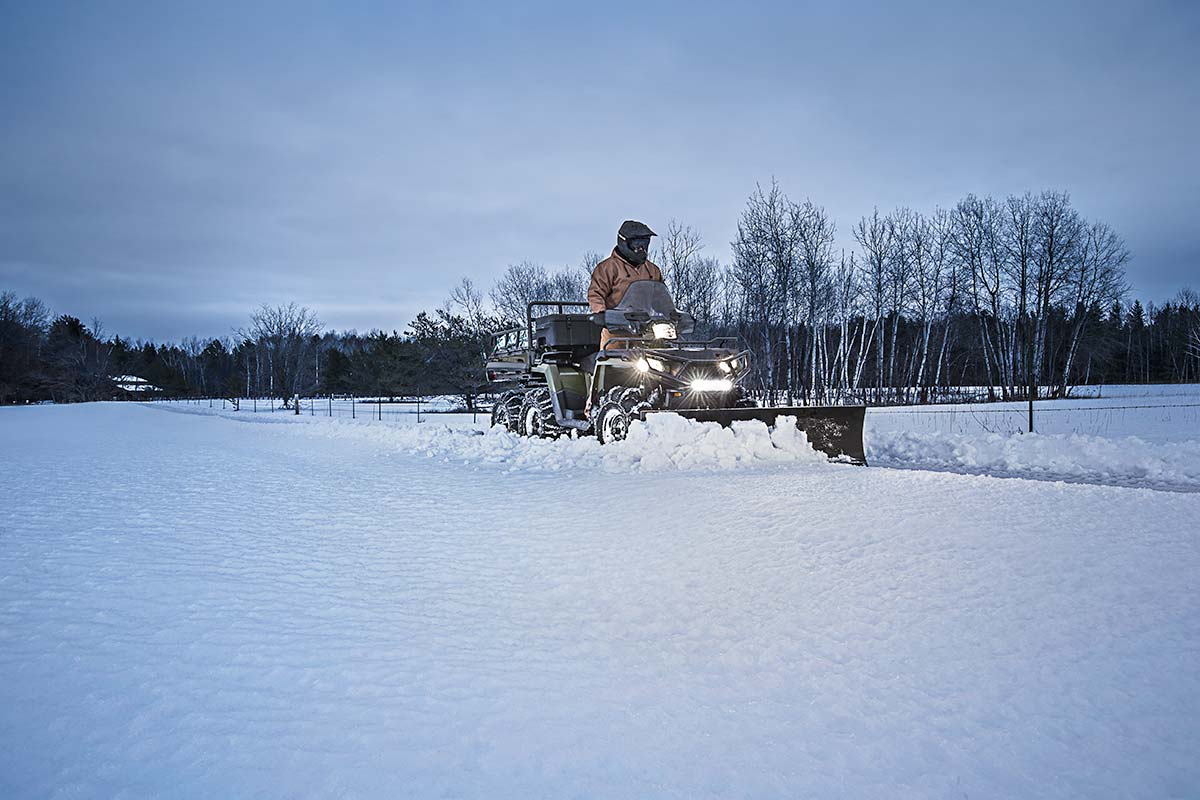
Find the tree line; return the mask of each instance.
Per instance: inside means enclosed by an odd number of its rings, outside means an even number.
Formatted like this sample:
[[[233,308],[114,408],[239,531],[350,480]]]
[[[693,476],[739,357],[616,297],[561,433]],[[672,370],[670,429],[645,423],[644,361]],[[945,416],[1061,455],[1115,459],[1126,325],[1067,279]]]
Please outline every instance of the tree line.
[[[741,213],[728,265],[706,253],[702,236],[687,224],[670,221],[652,251],[680,308],[694,313],[699,337],[737,335],[754,351],[757,391],[770,402],[923,402],[979,396],[996,399],[1063,395],[1080,383],[1200,382],[1200,295],[1187,288],[1166,304],[1126,302],[1125,269],[1131,257],[1121,237],[1106,222],[1083,219],[1064,192],[1048,191],[998,198],[969,195],[950,208],[873,210],[848,228],[856,249],[838,250],[836,223],[813,201],[793,202],[774,181],[755,190]],[[53,316],[38,299],[0,293],[0,403],[107,399],[120,393],[114,377],[132,375],[147,380],[162,397],[277,397],[285,405],[310,394],[377,396],[453,394],[473,409],[484,386],[483,366],[494,331],[524,322],[526,302],[547,299],[582,300],[599,253],[587,252],[577,265],[553,269],[532,261],[509,265],[486,292],[464,278],[441,308],[419,314],[404,331],[329,332],[312,310],[294,305],[259,307],[244,328],[222,337],[156,344],[106,334],[97,319],[89,325],[70,315]]]

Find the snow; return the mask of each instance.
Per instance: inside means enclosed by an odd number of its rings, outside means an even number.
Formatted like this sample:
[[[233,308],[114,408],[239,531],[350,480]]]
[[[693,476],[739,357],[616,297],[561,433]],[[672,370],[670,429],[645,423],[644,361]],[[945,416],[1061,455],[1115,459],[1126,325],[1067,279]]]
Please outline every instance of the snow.
[[[869,462],[881,466],[1140,487],[1190,492],[1200,492],[1200,385],[1084,387],[1088,396],[1035,404],[1035,434],[1021,433],[1027,429],[1027,406],[1023,403],[1009,403],[869,409],[865,433]]]
[[[1200,384],[1082,387],[1076,391],[1080,396],[1054,401],[1035,402],[1035,431],[1044,434],[1070,434],[1119,439],[1133,437],[1153,444],[1200,438]],[[960,404],[916,407],[873,408],[868,411],[872,430],[895,430],[920,433],[931,432],[963,434],[994,433],[1004,435],[1025,432],[1027,428],[1027,403]]]
[[[868,437],[868,453],[873,465],[989,475],[996,477],[1025,477],[1119,486],[1146,487],[1177,491],[1200,492],[1200,441],[1154,444],[1135,437],[1117,439],[1071,434],[1036,434],[1020,436],[984,433],[971,436],[941,433],[891,432],[875,430]]]
[[[1199,494],[825,463],[795,435],[753,426],[730,432],[664,418],[609,451],[589,441],[529,442],[448,415],[420,425],[213,410],[200,406],[116,403],[0,410],[0,796],[577,797],[1189,797],[1200,793],[1200,707]],[[994,432],[924,431],[945,470],[996,462]],[[1102,458],[1095,432],[1050,431],[1021,439],[1011,474],[1034,474],[1039,438],[1092,437],[1073,463]],[[976,442],[976,455],[955,454],[945,442]],[[885,426],[867,422],[876,457]],[[1185,447],[1175,469],[1193,469]],[[906,468],[924,455],[894,456]]]

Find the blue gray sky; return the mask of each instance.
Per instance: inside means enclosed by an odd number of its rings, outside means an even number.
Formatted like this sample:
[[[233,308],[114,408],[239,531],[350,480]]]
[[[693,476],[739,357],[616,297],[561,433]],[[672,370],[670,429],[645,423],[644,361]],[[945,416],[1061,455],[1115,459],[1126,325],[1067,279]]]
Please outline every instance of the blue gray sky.
[[[419,309],[436,307],[464,275],[487,287],[509,263],[529,258],[553,266],[578,263],[585,250],[607,251],[621,219],[638,218],[656,228],[674,217],[699,229],[711,254],[727,262],[739,212],[756,185],[776,178],[792,198],[810,197],[830,211],[848,248],[850,224],[873,208],[948,206],[964,195],[1065,188],[1083,214],[1113,224],[1134,252],[1128,275],[1135,296],[1164,301],[1186,284],[1200,287],[1200,3],[687,3],[106,2],[0,1],[0,288],[40,296],[56,311],[103,319],[109,331],[156,339],[228,334],[261,302],[300,301],[337,329],[403,328]]]

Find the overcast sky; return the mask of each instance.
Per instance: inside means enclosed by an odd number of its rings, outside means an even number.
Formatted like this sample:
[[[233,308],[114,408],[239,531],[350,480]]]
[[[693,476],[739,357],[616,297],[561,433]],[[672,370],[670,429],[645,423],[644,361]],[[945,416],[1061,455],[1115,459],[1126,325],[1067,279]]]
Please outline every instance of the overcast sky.
[[[1134,253],[1128,276],[1136,297],[1165,301],[1184,285],[1200,285],[1200,3],[893,3],[647,4],[370,3],[0,2],[0,289],[39,296],[58,312],[103,319],[109,332],[156,339],[228,334],[262,301],[311,305],[332,328],[404,328],[417,311],[439,305],[462,276],[488,287],[507,264],[529,258],[553,266],[578,263],[586,250],[608,251],[621,219],[638,218],[659,229],[674,217],[699,229],[710,253],[727,262],[739,212],[757,183],[777,178],[788,195],[826,206],[848,248],[850,225],[873,208],[949,206],[964,195],[1064,188],[1084,215],[1109,222]]]

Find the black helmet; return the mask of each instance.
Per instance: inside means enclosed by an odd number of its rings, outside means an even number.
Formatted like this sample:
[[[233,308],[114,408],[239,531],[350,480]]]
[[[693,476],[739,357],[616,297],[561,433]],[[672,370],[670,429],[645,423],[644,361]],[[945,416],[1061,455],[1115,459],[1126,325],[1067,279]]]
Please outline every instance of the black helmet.
[[[625,220],[618,230],[616,249],[619,255],[633,265],[639,266],[647,261],[650,242],[650,237],[657,235],[644,223],[632,220]]]

